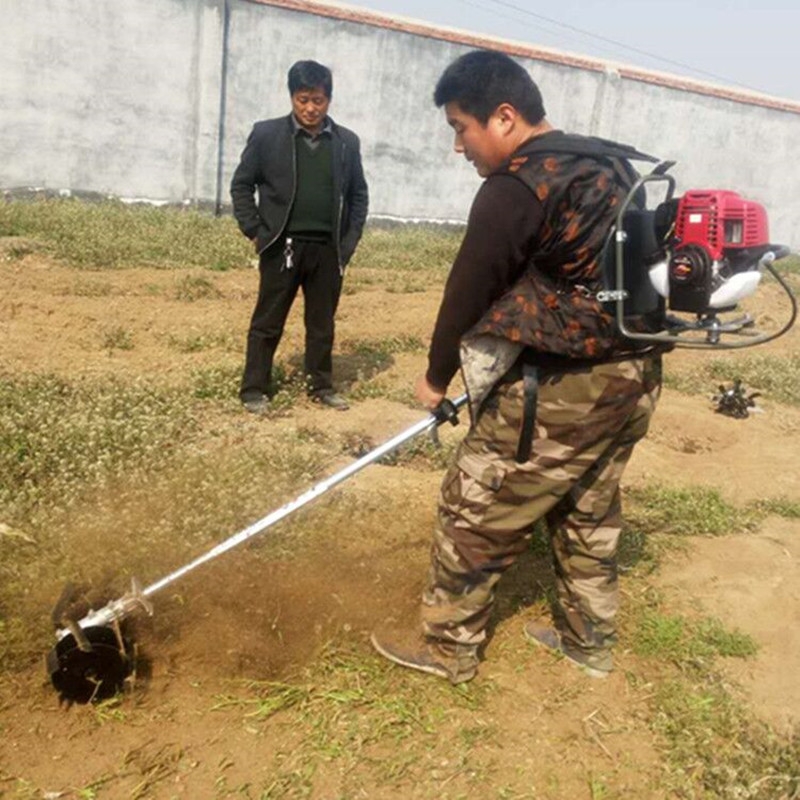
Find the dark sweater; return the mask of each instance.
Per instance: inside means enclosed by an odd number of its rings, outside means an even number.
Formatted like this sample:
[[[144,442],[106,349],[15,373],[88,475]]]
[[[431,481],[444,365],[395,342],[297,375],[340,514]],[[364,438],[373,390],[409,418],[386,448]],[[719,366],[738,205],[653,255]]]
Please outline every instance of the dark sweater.
[[[429,365],[426,378],[433,387],[444,391],[459,368],[460,363],[459,348],[461,337],[477,323],[496,300],[514,284],[528,263],[543,219],[542,206],[529,189],[515,177],[505,174],[496,174],[488,177],[476,195],[471,208],[464,238],[447,280],[429,351]]]
[[[296,135],[297,181],[295,198],[287,225],[287,232],[291,234],[305,233],[324,234],[330,235],[333,229],[333,214],[334,206],[331,143],[330,136],[322,134],[312,146],[303,134]]]

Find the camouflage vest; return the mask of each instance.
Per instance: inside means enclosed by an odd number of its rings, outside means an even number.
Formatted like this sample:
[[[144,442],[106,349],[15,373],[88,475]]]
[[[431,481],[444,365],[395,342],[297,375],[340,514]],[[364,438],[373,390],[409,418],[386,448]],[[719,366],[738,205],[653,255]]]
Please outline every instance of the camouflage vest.
[[[540,202],[544,211],[544,219],[531,260],[519,281],[494,304],[471,332],[477,335],[489,334],[520,343],[539,352],[579,359],[600,359],[611,356],[621,344],[613,317],[594,296],[603,286],[603,268],[601,256],[621,203],[630,191],[638,175],[625,156],[640,158],[645,155],[620,145],[593,138],[554,132],[541,140],[533,139],[505,166],[507,173],[520,179]]]
[[[461,350],[462,371],[472,402],[477,404],[525,348],[548,355],[583,360],[603,360],[629,348],[619,334],[613,316],[596,298],[597,291],[603,288],[603,250],[621,204],[639,176],[627,159],[659,160],[624,145],[595,138],[555,132],[529,141],[504,167],[506,172],[522,181],[543,206],[544,216],[534,252],[522,276],[463,338]]]

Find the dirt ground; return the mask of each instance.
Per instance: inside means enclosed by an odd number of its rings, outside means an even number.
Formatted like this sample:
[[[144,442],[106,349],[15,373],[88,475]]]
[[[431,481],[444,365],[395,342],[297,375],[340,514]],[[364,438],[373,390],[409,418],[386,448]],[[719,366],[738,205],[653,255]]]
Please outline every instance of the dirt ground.
[[[148,685],[125,720],[102,725],[84,708],[61,709],[40,668],[8,677],[0,691],[0,797],[217,797],[244,780],[263,781],[265,742],[235,715],[207,711],[230,677],[271,678],[312,658],[324,641],[344,632],[362,642],[377,620],[413,612],[424,572],[440,472],[374,465],[340,488],[331,509],[344,530],[374,528],[372,539],[345,537],[338,547],[305,546],[301,555],[265,567],[245,550],[231,554],[182,586],[189,610],[165,597],[153,619],[142,624],[142,640],[159,642],[149,665]],[[255,269],[209,274],[215,292],[192,302],[179,298],[184,273],[145,269],[110,272],[75,271],[31,255],[19,260],[0,260],[0,364],[7,373],[50,372],[76,378],[107,373],[175,377],[212,364],[238,365],[257,281]],[[675,609],[698,608],[751,635],[760,647],[757,657],[725,664],[726,675],[755,713],[783,732],[800,723],[800,583],[800,521],[770,517],[755,534],[690,539],[687,554],[672,555],[653,580]],[[619,653],[619,669],[608,681],[585,689],[584,678],[519,646],[523,615],[503,610],[480,677],[502,688],[491,706],[510,734],[494,753],[495,763],[524,770],[536,756],[558,764],[558,744],[600,723],[613,732],[587,759],[614,758],[618,789],[630,780],[631,797],[658,797],[642,790],[642,776],[658,770],[654,745],[631,721],[631,711],[647,694],[624,681],[626,653]],[[733,504],[772,498],[800,499],[800,411],[760,397],[757,411],[742,421],[714,413],[710,399],[666,390],[648,437],[637,449],[623,482],[630,487],[652,483],[714,487]],[[342,295],[334,370],[345,391],[357,380],[346,343],[403,335],[428,340],[439,299],[438,289],[399,295],[372,287]],[[214,433],[257,446],[266,426],[323,428],[328,434],[355,432],[378,444],[421,418],[420,411],[380,398],[355,402],[346,414],[324,410],[302,401],[283,418],[268,421],[238,412],[218,415]],[[408,386],[424,366],[424,351],[398,354],[382,377],[394,387]],[[280,352],[285,359],[302,350],[301,302],[296,303]],[[798,353],[798,329],[759,352]],[[214,340],[215,345],[189,353],[174,344],[191,336]],[[129,333],[129,349],[108,345],[119,330]],[[563,797],[589,797],[584,786],[570,794],[566,778]],[[369,522],[349,517],[351,507],[372,515]],[[152,774],[152,763],[169,774],[160,785]],[[464,796],[491,796],[464,783]],[[670,354],[666,369],[690,356]],[[385,787],[368,796],[398,796]],[[183,563],[184,554],[177,552],[169,570]],[[341,785],[342,777],[331,774],[328,786]],[[319,790],[315,797],[346,796]]]

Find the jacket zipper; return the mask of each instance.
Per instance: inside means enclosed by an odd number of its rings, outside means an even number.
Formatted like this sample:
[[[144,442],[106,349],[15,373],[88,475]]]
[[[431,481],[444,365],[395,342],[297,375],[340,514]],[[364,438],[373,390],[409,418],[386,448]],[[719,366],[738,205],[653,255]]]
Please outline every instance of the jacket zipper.
[[[292,174],[293,180],[292,189],[292,193],[283,222],[277,234],[262,248],[258,251],[258,255],[260,255],[277,241],[283,233],[287,225],[296,194],[297,182],[297,166],[296,143],[294,135],[291,136],[292,150]]]
[[[340,173],[340,191],[338,195],[338,205],[337,218],[334,232],[337,257],[340,275],[340,278],[344,273],[344,267],[342,263],[341,246],[341,223],[343,211],[343,195],[344,173],[346,146],[343,141],[342,146]]]

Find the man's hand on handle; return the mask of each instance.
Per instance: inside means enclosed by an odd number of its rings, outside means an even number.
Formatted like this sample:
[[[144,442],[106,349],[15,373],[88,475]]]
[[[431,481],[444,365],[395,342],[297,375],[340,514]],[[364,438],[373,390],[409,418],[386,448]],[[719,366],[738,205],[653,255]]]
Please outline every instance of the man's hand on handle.
[[[427,409],[433,411],[445,397],[446,393],[430,385],[424,375],[417,380],[415,387],[416,396],[420,403]]]

